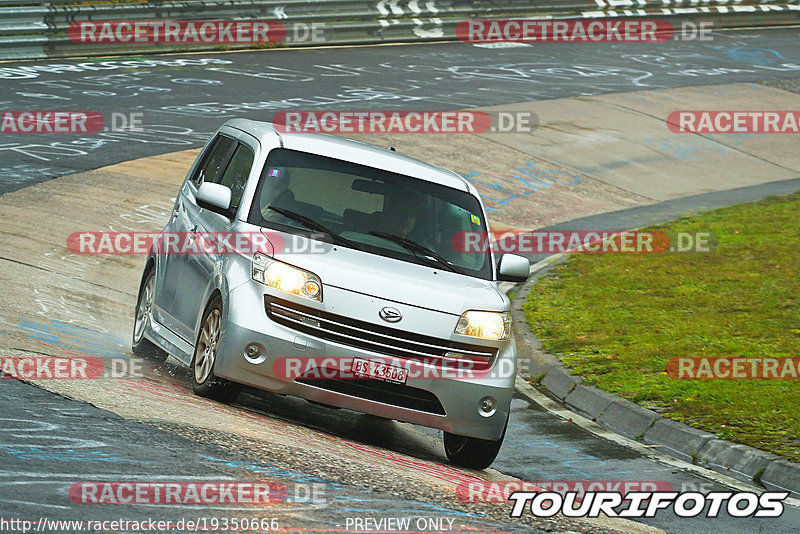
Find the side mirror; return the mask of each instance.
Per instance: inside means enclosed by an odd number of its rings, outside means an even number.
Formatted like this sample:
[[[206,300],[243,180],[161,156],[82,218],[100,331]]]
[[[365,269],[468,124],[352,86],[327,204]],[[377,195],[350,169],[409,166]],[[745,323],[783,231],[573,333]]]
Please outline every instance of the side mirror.
[[[197,203],[200,207],[226,216],[230,216],[229,212],[232,194],[231,189],[220,184],[204,182],[200,186],[195,194],[195,198]]]
[[[505,254],[501,256],[498,268],[498,281],[521,282],[526,281],[530,273],[530,264],[529,260],[521,256],[512,254]]]

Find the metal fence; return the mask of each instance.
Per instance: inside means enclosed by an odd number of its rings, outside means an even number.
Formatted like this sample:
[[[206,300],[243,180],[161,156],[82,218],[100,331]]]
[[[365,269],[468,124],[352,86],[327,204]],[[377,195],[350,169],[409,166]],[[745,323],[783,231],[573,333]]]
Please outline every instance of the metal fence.
[[[23,0],[0,0],[0,59],[24,59],[78,56],[100,56],[182,51],[247,48],[254,45],[240,44],[173,43],[75,43],[66,32],[72,23],[83,21],[175,21],[179,20],[274,21],[282,23],[291,34],[278,46],[302,46],[326,44],[355,44],[455,40],[457,23],[466,19],[530,18],[559,19],[622,17],[713,22],[714,28],[759,25],[786,25],[800,23],[800,1],[759,0],[545,0],[540,2],[516,0],[282,0],[202,0],[129,2],[73,1],[30,2]],[[322,40],[298,39],[298,34],[307,34],[312,23],[321,28]]]

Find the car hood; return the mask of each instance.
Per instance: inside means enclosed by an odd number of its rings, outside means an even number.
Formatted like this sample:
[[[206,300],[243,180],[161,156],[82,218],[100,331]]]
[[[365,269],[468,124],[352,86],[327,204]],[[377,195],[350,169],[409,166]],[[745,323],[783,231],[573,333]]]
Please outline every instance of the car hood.
[[[320,277],[324,288],[329,286],[407,305],[460,316],[465,310],[476,309],[491,311],[506,311],[506,301],[494,282],[351,249],[322,242],[315,240],[314,245],[322,252],[279,252],[277,247],[273,257],[278,260],[310,271]]]

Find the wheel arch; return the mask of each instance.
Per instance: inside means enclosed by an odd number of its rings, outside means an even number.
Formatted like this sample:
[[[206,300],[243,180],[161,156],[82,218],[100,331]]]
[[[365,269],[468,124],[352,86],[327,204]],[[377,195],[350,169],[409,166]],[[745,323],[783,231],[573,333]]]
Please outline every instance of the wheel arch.
[[[137,298],[141,293],[145,281],[151,270],[155,270],[155,258],[152,256],[148,256],[142,273],[139,285],[139,290],[137,293]]]
[[[204,305],[199,310],[195,321],[194,330],[195,339],[199,334],[199,330],[204,316],[211,302],[216,298],[221,299],[222,309],[222,319],[224,322],[227,317],[228,303],[227,299],[228,289],[227,279],[220,273],[216,273],[213,277],[206,290],[206,295],[203,301]]]

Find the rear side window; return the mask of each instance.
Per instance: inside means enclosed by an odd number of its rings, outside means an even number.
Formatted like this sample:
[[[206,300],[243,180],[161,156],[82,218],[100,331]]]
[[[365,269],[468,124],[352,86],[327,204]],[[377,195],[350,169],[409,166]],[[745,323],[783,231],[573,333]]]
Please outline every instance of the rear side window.
[[[221,176],[235,143],[233,139],[220,135],[213,143],[200,165],[193,180],[198,186],[207,181],[214,183],[219,183]]]
[[[231,209],[233,210],[238,207],[254,160],[254,153],[252,149],[246,145],[240,143],[233,155],[219,182],[222,185],[229,187],[232,191],[231,200]]]

